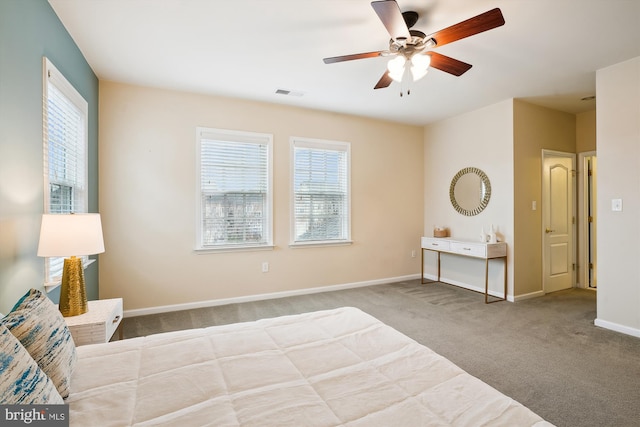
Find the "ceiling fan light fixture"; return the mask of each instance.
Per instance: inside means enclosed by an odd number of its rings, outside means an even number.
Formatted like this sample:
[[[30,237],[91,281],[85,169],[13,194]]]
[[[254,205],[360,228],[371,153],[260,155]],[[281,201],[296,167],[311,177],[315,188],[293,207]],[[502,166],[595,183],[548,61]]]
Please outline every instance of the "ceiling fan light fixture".
[[[406,61],[405,57],[399,55],[392,59],[388,62],[387,66],[389,77],[393,80],[397,82],[401,82],[404,74]]]
[[[413,81],[417,81],[424,77],[427,73],[428,72],[428,68],[420,68],[415,66],[411,66],[411,72],[413,79]]]
[[[427,74],[430,64],[431,56],[422,54],[416,54],[411,59],[411,72],[413,79],[413,81],[417,81],[422,78]]]
[[[417,54],[412,57],[411,60],[412,65],[421,68],[425,69],[429,67],[430,66],[431,58],[429,55],[423,54]]]

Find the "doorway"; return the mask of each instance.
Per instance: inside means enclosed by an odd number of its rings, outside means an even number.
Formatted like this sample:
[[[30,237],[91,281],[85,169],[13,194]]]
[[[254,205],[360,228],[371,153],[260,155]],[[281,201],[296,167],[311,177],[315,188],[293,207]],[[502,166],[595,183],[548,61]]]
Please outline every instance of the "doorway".
[[[579,199],[578,204],[578,222],[579,226],[578,247],[578,285],[582,288],[597,290],[597,255],[596,248],[597,234],[596,225],[597,213],[596,209],[597,193],[596,177],[597,173],[597,159],[595,150],[590,152],[579,153],[578,158],[578,195]]]
[[[570,288],[575,286],[576,268],[576,249],[575,238],[576,218],[575,205],[576,187],[575,170],[576,154],[549,150],[542,150],[542,235],[543,269],[543,292],[548,293]]]

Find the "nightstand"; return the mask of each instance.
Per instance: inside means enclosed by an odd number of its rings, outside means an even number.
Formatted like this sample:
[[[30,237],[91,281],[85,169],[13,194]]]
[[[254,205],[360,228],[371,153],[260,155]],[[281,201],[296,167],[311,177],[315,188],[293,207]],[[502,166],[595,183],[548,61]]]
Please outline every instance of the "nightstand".
[[[119,339],[123,339],[123,332],[120,326],[123,315],[123,302],[122,298],[116,298],[114,299],[109,299],[88,301],[88,311],[82,315],[67,317],[64,318],[70,331],[76,346],[99,343],[105,343],[109,341],[117,329],[119,329]]]

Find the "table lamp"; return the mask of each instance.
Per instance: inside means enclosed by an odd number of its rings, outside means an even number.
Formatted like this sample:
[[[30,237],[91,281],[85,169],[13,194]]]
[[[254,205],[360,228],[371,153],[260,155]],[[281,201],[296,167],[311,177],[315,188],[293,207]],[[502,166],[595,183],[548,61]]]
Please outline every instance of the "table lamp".
[[[70,257],[64,259],[59,306],[60,311],[64,317],[76,316],[87,312],[87,303],[85,283],[81,256],[98,254],[105,252],[101,223],[100,214],[94,213],[86,214],[43,214],[37,255],[41,257]]]

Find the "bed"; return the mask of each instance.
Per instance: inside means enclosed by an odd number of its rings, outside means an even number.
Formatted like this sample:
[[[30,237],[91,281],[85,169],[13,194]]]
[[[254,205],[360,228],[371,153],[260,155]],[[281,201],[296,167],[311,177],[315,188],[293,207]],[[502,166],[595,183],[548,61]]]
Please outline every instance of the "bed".
[[[8,315],[0,319],[0,404],[21,404],[68,405],[70,426],[292,426],[301,427],[332,426],[546,426],[551,425],[525,407],[460,369],[451,362],[362,311],[348,307],[235,324],[165,333],[108,343],[76,347],[64,319],[51,301],[40,291],[32,289],[20,299]]]
[[[527,408],[459,368],[451,362],[357,308],[346,307],[337,309],[266,319],[250,322],[165,333],[120,341],[77,347],[77,358],[70,383],[70,392],[65,402],[69,404],[71,426],[274,426],[368,426],[547,426],[551,425]]]

